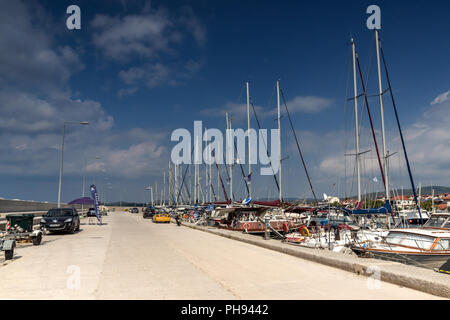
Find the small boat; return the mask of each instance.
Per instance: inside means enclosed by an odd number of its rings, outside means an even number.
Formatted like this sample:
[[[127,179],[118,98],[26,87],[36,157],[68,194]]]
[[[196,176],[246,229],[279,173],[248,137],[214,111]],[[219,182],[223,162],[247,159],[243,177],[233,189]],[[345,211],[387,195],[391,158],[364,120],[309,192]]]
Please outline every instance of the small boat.
[[[351,246],[351,249],[360,256],[377,258],[385,260],[395,261],[407,264],[415,265],[421,267],[433,269],[441,267],[450,257],[450,213],[438,213],[432,214],[427,222],[422,228],[406,229],[396,229],[389,231],[386,237],[379,243],[375,243],[368,241],[361,243],[356,243]]]
[[[239,231],[251,234],[260,234],[265,232],[266,228],[265,222],[266,218],[269,219],[269,223],[271,227],[278,232],[288,232],[291,230],[298,228],[302,225],[295,220],[287,218],[282,212],[276,211],[276,209],[269,207],[232,207],[228,208],[221,208],[214,210],[211,215],[211,219],[213,219],[216,226],[220,228],[235,231]]]
[[[421,222],[422,220],[424,224],[427,222],[430,216],[430,214],[425,210],[421,210],[421,213],[419,214],[418,210],[414,209],[410,210],[402,210],[398,212],[398,216],[401,224],[410,228],[419,227],[423,224]]]

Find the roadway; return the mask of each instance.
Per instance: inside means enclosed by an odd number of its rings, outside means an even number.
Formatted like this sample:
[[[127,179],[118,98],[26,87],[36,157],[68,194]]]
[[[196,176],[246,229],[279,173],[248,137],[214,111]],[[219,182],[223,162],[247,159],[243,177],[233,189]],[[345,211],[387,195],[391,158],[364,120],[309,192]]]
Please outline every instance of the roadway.
[[[75,234],[45,235],[41,246],[21,245],[16,249],[14,260],[0,263],[0,299],[179,299],[183,300],[198,299],[292,299],[438,299],[431,295],[383,282],[375,289],[369,285],[367,278],[362,276],[251,245],[173,224],[156,224],[142,218],[142,214],[133,214],[121,212],[113,212],[104,218],[105,225],[89,225],[86,218],[82,220],[81,231]]]

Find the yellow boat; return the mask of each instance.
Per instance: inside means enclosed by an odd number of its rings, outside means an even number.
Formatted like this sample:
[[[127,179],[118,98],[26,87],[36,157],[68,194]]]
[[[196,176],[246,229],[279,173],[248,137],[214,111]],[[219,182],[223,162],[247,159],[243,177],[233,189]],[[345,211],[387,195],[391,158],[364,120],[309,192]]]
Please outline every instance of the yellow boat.
[[[171,222],[171,218],[169,214],[165,214],[158,213],[153,216],[153,222],[156,223],[160,222],[165,223],[169,223]]]

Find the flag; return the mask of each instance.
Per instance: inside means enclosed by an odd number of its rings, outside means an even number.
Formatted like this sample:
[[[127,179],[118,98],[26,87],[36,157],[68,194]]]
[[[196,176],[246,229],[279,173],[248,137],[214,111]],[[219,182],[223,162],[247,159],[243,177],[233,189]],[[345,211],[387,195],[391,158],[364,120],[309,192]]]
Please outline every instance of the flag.
[[[98,220],[101,224],[101,219],[99,211],[99,209],[98,204],[99,206],[98,195],[97,190],[95,185],[91,185],[90,188],[91,193],[93,200],[94,198],[95,209],[95,213]]]

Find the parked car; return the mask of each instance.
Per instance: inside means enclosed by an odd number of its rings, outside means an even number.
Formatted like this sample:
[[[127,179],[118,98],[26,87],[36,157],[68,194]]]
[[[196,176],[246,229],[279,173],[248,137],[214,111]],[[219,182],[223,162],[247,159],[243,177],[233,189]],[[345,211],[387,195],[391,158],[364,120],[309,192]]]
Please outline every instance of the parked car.
[[[62,231],[66,232],[73,233],[80,230],[80,219],[76,209],[74,208],[55,208],[48,211],[46,215],[42,216],[41,222],[40,223],[41,229],[44,228],[51,232],[56,231]]]
[[[87,217],[96,217],[96,213],[95,208],[89,208],[88,212],[87,213]]]
[[[130,212],[133,213],[139,213],[139,212],[138,208],[135,207],[131,209]]]
[[[147,219],[148,218],[153,218],[153,216],[154,216],[156,212],[155,212],[154,208],[150,207],[148,207],[144,209],[143,218]]]
[[[160,223],[158,222],[165,223],[169,223],[171,222],[171,218],[169,214],[165,213],[158,213],[153,216],[153,222],[156,223]]]

